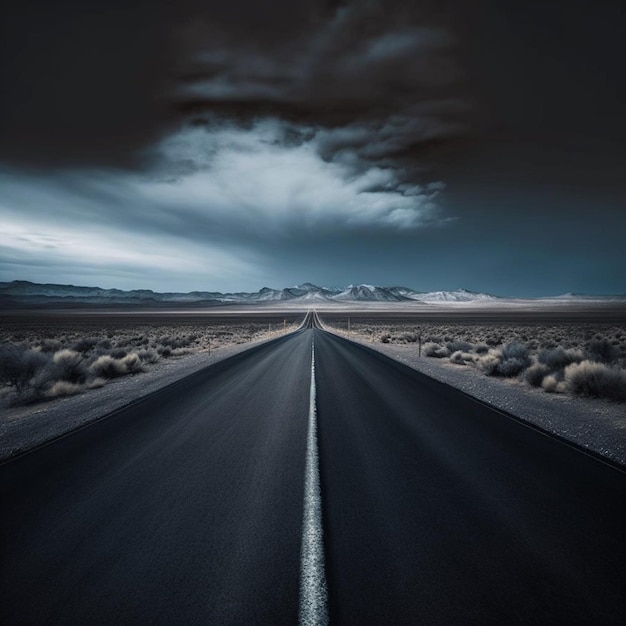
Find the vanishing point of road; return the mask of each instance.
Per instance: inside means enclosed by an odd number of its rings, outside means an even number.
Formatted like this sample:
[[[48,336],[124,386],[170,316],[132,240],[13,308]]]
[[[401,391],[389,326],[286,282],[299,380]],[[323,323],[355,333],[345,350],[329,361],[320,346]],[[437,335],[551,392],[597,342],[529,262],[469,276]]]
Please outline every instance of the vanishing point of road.
[[[621,624],[626,612],[626,473],[372,350],[324,331],[312,312],[299,331],[245,351],[160,390],[96,422],[0,466],[0,618],[3,624],[376,624]]]

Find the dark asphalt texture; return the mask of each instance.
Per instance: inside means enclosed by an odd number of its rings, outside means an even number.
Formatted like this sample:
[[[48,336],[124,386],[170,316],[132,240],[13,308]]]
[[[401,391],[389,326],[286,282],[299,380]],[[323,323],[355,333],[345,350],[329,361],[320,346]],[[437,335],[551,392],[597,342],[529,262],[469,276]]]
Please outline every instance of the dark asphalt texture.
[[[0,487],[2,496],[0,574],[0,622],[40,624],[293,624],[297,622],[306,442],[310,384],[311,337],[303,332],[254,348],[189,377],[93,425],[0,467]]]
[[[626,611],[626,474],[365,347],[315,329],[306,329],[237,355],[174,384],[90,426],[0,466],[0,621],[4,624],[297,624],[305,460],[308,421],[311,341],[315,337],[318,430],[329,613],[332,624],[621,624]]]
[[[528,427],[447,386],[363,346],[315,330],[318,426],[330,621],[339,624],[622,624],[626,613],[626,475],[572,447]]]

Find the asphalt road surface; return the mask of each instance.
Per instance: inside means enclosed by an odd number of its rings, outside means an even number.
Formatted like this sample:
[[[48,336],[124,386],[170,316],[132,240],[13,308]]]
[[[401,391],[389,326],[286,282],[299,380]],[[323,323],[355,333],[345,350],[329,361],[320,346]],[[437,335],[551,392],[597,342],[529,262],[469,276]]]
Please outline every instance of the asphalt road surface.
[[[626,611],[626,474],[373,351],[318,329],[311,315],[305,329],[213,365],[83,429],[0,466],[0,621],[5,624],[293,624],[329,620],[331,624],[621,624]],[[314,620],[301,612],[301,600],[311,582],[303,568],[304,536],[321,543],[327,591],[326,607]],[[317,452],[321,533],[303,533],[311,443]],[[317,439],[311,439],[311,398],[316,400]],[[312,343],[315,351],[315,373],[312,387]]]

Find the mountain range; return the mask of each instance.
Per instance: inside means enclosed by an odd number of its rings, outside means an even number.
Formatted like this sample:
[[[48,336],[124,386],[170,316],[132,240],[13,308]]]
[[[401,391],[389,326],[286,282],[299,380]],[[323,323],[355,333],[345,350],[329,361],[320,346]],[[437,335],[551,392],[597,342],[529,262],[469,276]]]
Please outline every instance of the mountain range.
[[[0,282],[0,307],[9,308],[22,306],[71,305],[122,305],[165,306],[179,305],[192,306],[216,306],[230,304],[294,303],[341,303],[360,302],[441,304],[446,303],[505,303],[507,299],[484,293],[478,293],[466,290],[423,292],[400,286],[386,287],[363,284],[356,284],[345,287],[321,287],[310,283],[279,289],[264,287],[256,292],[241,292],[225,293],[209,291],[194,291],[186,293],[171,292],[161,293],[150,290],[125,290],[54,284],[41,284],[18,280],[10,282]],[[586,300],[592,297],[572,294],[566,294],[549,300]],[[613,296],[608,299],[623,299],[623,296]]]

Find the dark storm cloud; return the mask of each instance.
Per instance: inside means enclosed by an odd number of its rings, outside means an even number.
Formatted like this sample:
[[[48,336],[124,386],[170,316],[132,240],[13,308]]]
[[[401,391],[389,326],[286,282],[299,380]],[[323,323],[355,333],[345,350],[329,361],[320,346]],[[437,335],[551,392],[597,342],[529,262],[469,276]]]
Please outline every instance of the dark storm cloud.
[[[185,34],[188,62],[196,68],[190,76],[183,76],[177,92],[180,109],[195,116],[196,123],[203,123],[202,112],[232,115],[243,122],[266,115],[283,119],[309,133],[316,133],[319,153],[326,160],[338,159],[355,167],[368,168],[372,162],[404,168],[403,177],[413,176],[429,164],[409,158],[413,147],[437,140],[443,140],[466,132],[465,105],[459,91],[459,73],[454,57],[455,39],[423,9],[417,10],[402,4],[367,1],[347,3],[332,11],[314,13],[288,36],[268,40],[261,29],[244,43],[213,23],[196,23]]]
[[[153,140],[167,122],[166,77],[174,52],[170,45],[165,7],[163,2],[123,2],[119,0],[104,2],[47,2],[43,0],[22,0],[4,3],[0,24],[1,75],[3,96],[0,108],[0,160],[28,166],[57,166],[101,163],[110,164],[132,164],[137,149]]]
[[[108,286],[188,288],[253,289],[266,282],[403,282],[432,289],[466,287],[512,293],[505,282],[553,291],[586,290],[573,276],[618,290],[624,254],[612,235],[624,229],[624,84],[618,80],[624,55],[623,9],[572,0],[565,11],[558,3],[441,0],[437,2],[282,0],[260,3],[243,0],[109,0],[105,2],[22,0],[5,6],[0,24],[2,98],[0,102],[0,272],[3,277],[60,280],[62,276],[101,276]],[[612,237],[607,245],[601,235],[606,223]]]
[[[7,7],[1,25],[3,98],[1,122],[0,161],[42,166],[101,165],[125,166],[137,162],[143,151],[182,121],[202,114],[246,121],[266,114],[310,127],[323,126],[329,133],[336,129],[345,145],[344,126],[356,127],[378,143],[365,158],[390,156],[430,137],[450,135],[458,130],[457,100],[451,89],[457,71],[451,52],[454,43],[446,29],[432,22],[429,11],[407,7],[403,2],[374,2],[332,3],[320,1],[253,3],[247,1],[209,2],[185,0],[175,3],[157,1],[57,2],[25,0]],[[330,158],[334,143],[327,141],[323,156]],[[377,138],[378,131],[387,136],[383,142]]]

